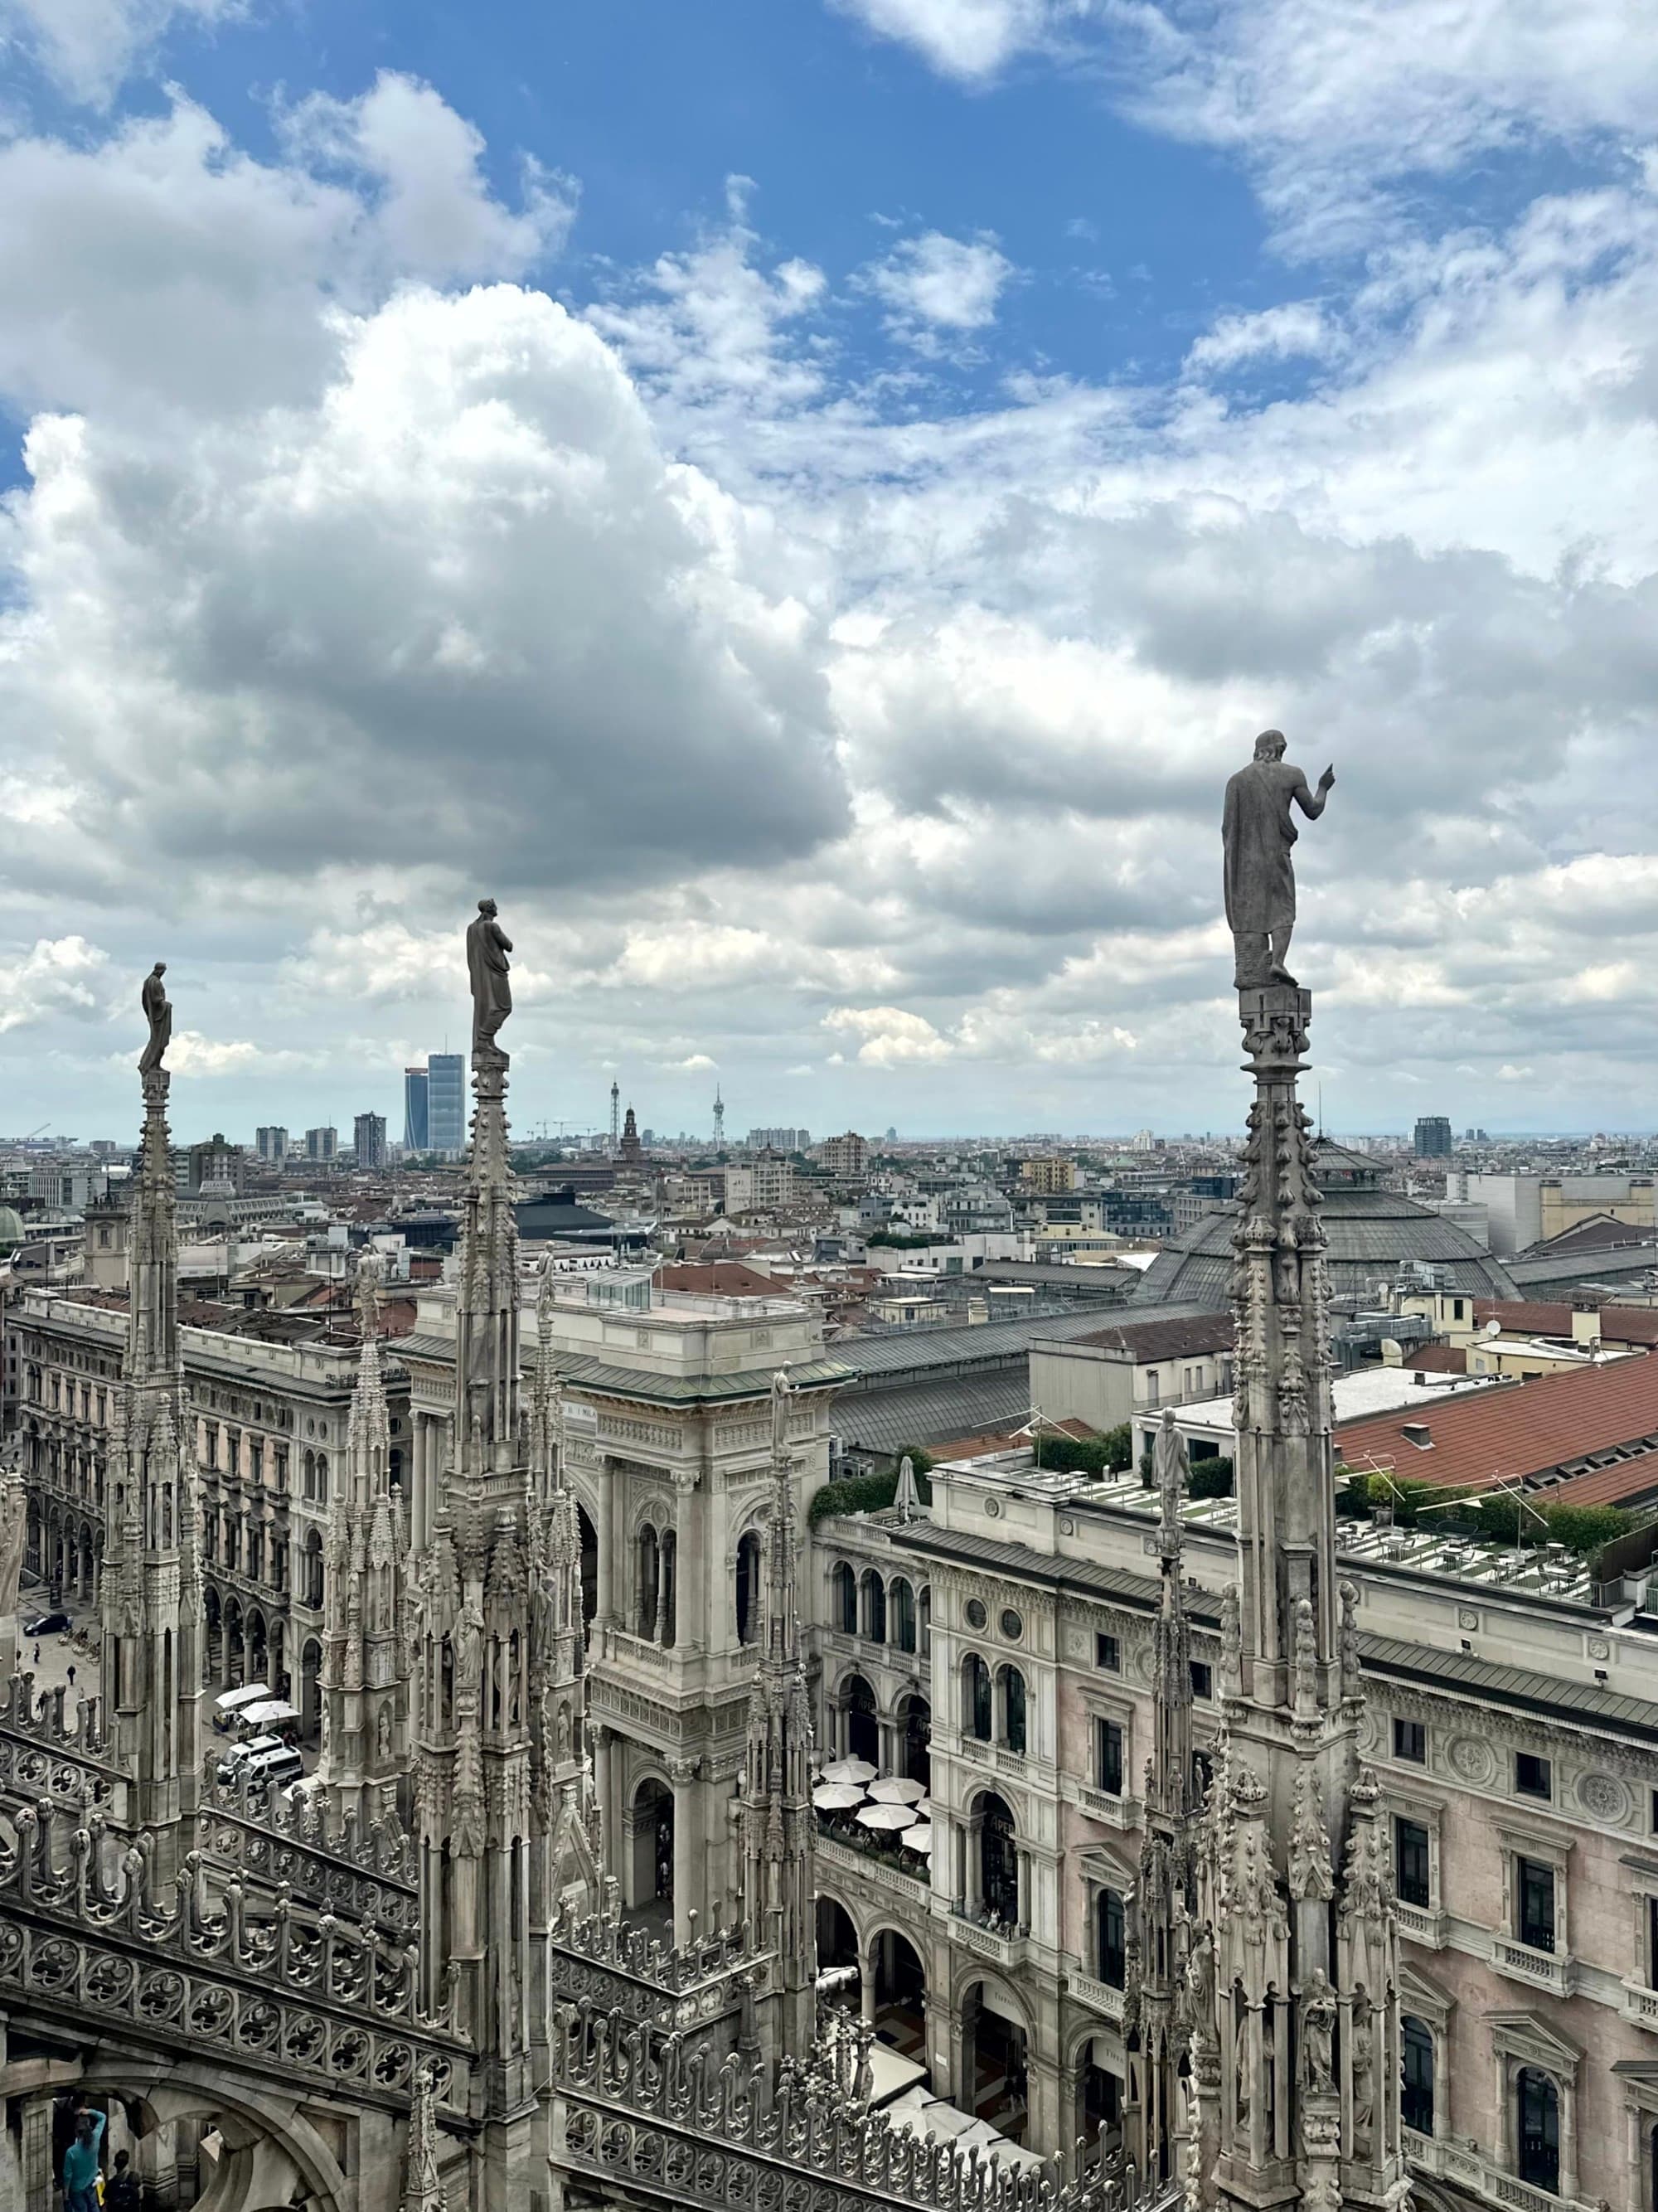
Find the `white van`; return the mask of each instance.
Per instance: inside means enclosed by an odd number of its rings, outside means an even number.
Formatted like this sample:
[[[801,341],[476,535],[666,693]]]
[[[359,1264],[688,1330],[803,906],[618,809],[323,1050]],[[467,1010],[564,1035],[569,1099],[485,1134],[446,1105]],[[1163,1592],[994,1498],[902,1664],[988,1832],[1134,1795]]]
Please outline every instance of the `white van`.
[[[221,1754],[218,1768],[221,1781],[234,1780],[240,1771],[252,1761],[273,1752],[287,1749],[280,1738],[273,1735],[263,1735],[232,1745]]]
[[[269,1748],[258,1749],[250,1747],[241,1771],[248,1774],[256,1784],[280,1784],[288,1783],[303,1773],[303,1759],[298,1748],[287,1746],[273,1739]]]

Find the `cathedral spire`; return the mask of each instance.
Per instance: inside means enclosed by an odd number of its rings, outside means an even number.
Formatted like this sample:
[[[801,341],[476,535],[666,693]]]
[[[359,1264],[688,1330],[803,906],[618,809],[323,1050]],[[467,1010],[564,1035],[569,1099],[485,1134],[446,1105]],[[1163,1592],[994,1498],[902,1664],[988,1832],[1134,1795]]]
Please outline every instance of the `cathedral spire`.
[[[777,1950],[776,1978],[763,2014],[773,2027],[771,2057],[805,2050],[814,2032],[816,1972],[814,1851],[815,1818],[811,1803],[811,1712],[803,1658],[798,1600],[795,1463],[787,1439],[793,1393],[785,1368],[779,1368],[772,1381],[770,1494],[764,1557],[762,1646],[750,1698],[742,1818],[744,1909],[753,1944]]]
[[[177,1317],[177,1231],[167,1103],[171,1077],[163,1064],[173,1017],[158,962],[143,987],[142,1003],[151,1032],[140,1066],[144,1117],[133,1188],[128,1331],[120,1383],[114,1394],[106,1475],[105,1569],[100,1587],[102,1692],[106,1725],[117,1759],[133,1782],[135,1821],[156,1830],[164,1857],[188,1849],[187,1828],[197,1801],[201,1765],[202,1590],[197,1542],[194,1436],[182,1378]]]
[[[1188,2127],[1188,2203],[1226,2211],[1271,2203],[1382,2207],[1402,2189],[1397,1945],[1386,1856],[1377,1841],[1374,1785],[1357,1768],[1359,1696],[1348,1598],[1336,1577],[1326,1245],[1311,1164],[1311,1124],[1297,1096],[1307,1051],[1312,1000],[1284,969],[1295,915],[1291,805],[1316,819],[1334,779],[1327,770],[1315,796],[1272,732],[1228,787],[1225,828],[1227,909],[1234,928],[1246,1070],[1254,1085],[1234,1247],[1236,1468],[1239,1581],[1222,1609],[1220,1759],[1206,1829],[1198,1912],[1187,1966],[1195,2112]]]
[[[361,1351],[349,1422],[346,1465],[331,1501],[325,1553],[325,1591],[323,1661],[319,1683],[323,1738],[317,1778],[339,1812],[369,1815],[388,1802],[406,1765],[409,1732],[409,1663],[405,1629],[406,1538],[401,1498],[391,1488],[390,1419],[380,1358],[378,1261],[367,1253],[358,1267],[356,1290]]]
[[[450,1474],[418,1571],[411,1614],[416,1650],[416,1803],[422,1875],[422,1996],[437,2009],[453,1983],[458,2027],[478,2054],[471,2073],[471,2119],[483,2133],[486,2182],[479,2212],[507,2212],[530,2201],[537,2170],[537,2085],[546,2078],[548,2045],[546,1949],[550,1914],[550,1836],[536,1813],[538,1615],[544,1589],[536,1555],[540,1505],[520,1413],[518,1256],[505,1106],[509,1061],[496,1036],[511,1011],[507,940],[487,898],[465,934],[474,1010],[471,1062],[475,1100],[456,1303],[456,1372]]]

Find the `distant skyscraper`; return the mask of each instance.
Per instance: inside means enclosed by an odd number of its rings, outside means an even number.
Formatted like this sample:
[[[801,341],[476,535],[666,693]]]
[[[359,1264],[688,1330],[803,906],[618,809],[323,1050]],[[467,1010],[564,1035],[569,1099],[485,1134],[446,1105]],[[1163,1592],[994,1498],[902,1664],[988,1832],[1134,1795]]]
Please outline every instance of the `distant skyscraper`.
[[[306,1131],[306,1157],[308,1163],[326,1164],[336,1160],[337,1151],[337,1132],[332,1126],[320,1126]]]
[[[404,1148],[411,1152],[424,1152],[428,1147],[428,1073],[426,1065],[407,1066],[404,1078],[405,1114]]]
[[[725,1106],[718,1085],[714,1108],[714,1142],[716,1149],[723,1148],[725,1141]]]
[[[371,1112],[355,1115],[354,1126],[354,1144],[355,1164],[359,1170],[383,1170],[387,1164],[386,1120],[385,1116]]]
[[[270,1125],[259,1127],[256,1133],[256,1146],[257,1156],[262,1164],[280,1168],[287,1158],[288,1147],[288,1133],[284,1127]]]
[[[1449,1118],[1442,1115],[1419,1117],[1415,1124],[1414,1149],[1417,1157],[1427,1158],[1449,1158],[1453,1152],[1453,1132]]]
[[[428,1065],[428,1143],[430,1149],[441,1154],[459,1155],[466,1146],[466,1062],[464,1054],[431,1054]]]
[[[619,1082],[613,1079],[610,1093],[610,1152],[613,1157],[617,1152],[619,1143],[619,1121],[620,1103]]]

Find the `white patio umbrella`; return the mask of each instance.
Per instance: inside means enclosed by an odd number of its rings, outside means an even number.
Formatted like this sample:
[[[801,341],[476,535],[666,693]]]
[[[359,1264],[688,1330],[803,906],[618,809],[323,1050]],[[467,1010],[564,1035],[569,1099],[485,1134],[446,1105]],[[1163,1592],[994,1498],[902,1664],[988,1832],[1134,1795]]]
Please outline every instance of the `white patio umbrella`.
[[[905,1778],[890,1777],[876,1780],[869,1785],[868,1795],[873,1802],[897,1806],[912,1806],[926,1796],[925,1786],[920,1783]]]
[[[847,1811],[864,1803],[864,1792],[860,1787],[852,1784],[824,1784],[813,1790],[812,1802],[815,1808],[825,1812]]]
[[[932,1811],[932,1802],[930,1796],[925,1796],[914,1803],[913,1810],[918,1822],[930,1820]]]
[[[856,1758],[847,1758],[829,1764],[823,1770],[822,1778],[825,1783],[832,1784],[866,1784],[874,1779],[878,1770],[872,1763]]]
[[[908,1807],[874,1803],[862,1806],[856,1816],[859,1823],[872,1830],[897,1832],[913,1826],[913,1814]]]
[[[930,1822],[921,1822],[912,1826],[900,1836],[899,1840],[903,1847],[923,1855],[929,1855],[932,1848],[932,1830]]]

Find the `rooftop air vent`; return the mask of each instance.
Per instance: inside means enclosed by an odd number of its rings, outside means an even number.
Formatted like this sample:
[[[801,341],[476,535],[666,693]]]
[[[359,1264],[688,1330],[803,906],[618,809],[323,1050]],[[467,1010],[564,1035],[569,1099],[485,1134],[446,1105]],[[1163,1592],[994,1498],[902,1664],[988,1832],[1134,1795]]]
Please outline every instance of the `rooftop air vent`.
[[[1429,1425],[1422,1422],[1409,1422],[1402,1425],[1402,1435],[1406,1441],[1418,1449],[1425,1449],[1430,1448],[1432,1441]]]

